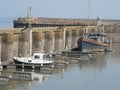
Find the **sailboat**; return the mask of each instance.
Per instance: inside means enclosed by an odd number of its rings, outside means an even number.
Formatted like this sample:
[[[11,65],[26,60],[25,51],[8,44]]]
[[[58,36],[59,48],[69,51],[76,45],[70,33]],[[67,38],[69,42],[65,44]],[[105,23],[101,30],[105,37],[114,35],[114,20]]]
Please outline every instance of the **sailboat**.
[[[30,10],[29,23],[29,27],[30,41],[29,40],[30,45],[29,43],[30,47],[29,45],[30,50],[29,57],[13,57],[13,59],[16,65],[19,64],[20,66],[18,67],[23,67],[24,64],[24,68],[31,68],[40,67],[46,65],[53,65],[53,60],[51,56],[52,55],[50,55],[46,53],[34,53],[32,57],[32,33],[31,20],[30,22],[31,16],[31,8],[30,6]]]

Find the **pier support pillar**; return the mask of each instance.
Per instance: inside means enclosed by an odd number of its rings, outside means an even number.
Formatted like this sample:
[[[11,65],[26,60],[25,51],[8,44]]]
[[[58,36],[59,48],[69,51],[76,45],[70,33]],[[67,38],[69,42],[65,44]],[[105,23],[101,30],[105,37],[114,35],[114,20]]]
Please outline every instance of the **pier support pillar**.
[[[79,35],[79,30],[72,30],[72,42],[71,47],[73,48],[77,47],[77,42],[80,36]]]
[[[44,50],[45,52],[49,52],[50,53],[54,51],[54,32],[52,31],[45,31],[44,34],[45,32],[45,37]]]
[[[9,33],[3,33],[2,40],[2,48],[1,59],[2,63],[4,61],[9,61],[7,62],[13,61],[14,48],[15,46],[14,45],[14,41],[15,39],[13,34]]]
[[[55,44],[54,51],[56,52],[64,50],[63,49],[63,32],[61,31],[55,31]]]
[[[18,36],[20,35],[15,35],[13,34],[14,41],[13,44],[14,48],[13,49],[13,54],[14,56],[18,56]]]
[[[36,52],[41,53],[39,52],[44,52],[44,33],[40,32],[33,32],[33,52],[35,53]]]
[[[86,27],[80,27],[79,29],[79,33],[80,37],[83,37],[85,35],[85,31]]]
[[[18,55],[21,56],[26,57],[24,56],[29,56],[29,35],[26,33],[21,33],[19,36],[19,40],[18,45],[19,49],[18,47]]]
[[[69,30],[67,30],[66,33],[66,47],[65,45],[66,49],[67,50],[71,50],[71,46],[72,36],[72,32]]]

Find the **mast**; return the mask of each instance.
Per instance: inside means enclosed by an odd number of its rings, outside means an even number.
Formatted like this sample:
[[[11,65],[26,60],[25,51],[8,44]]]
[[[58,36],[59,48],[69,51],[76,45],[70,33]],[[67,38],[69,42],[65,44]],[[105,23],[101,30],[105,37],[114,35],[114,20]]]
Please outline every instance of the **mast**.
[[[64,50],[66,50],[66,27],[64,27],[63,39],[64,43]]]
[[[98,26],[99,18],[97,16],[96,27],[96,33],[98,32],[98,28],[99,24]]]
[[[88,0],[88,27],[90,23],[90,0]]]
[[[88,20],[87,25],[85,32],[85,36],[87,39],[87,34],[89,29],[90,23],[90,0],[88,0],[88,18],[87,22]]]
[[[32,31],[31,20],[32,8],[30,5],[29,12],[29,49],[30,49],[29,54],[30,58],[32,55]]]

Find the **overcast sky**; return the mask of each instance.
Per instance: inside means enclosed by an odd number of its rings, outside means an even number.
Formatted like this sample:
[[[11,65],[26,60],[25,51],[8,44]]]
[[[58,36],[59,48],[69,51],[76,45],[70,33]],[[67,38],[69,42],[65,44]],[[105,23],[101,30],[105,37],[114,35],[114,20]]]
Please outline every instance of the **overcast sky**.
[[[64,18],[88,18],[88,0],[0,0],[0,18],[15,18],[21,16],[27,16],[27,11],[30,5],[31,7],[32,5],[32,16],[37,17],[47,17]],[[104,19],[119,19],[120,17],[120,0],[90,0],[90,18],[96,18],[98,17]]]

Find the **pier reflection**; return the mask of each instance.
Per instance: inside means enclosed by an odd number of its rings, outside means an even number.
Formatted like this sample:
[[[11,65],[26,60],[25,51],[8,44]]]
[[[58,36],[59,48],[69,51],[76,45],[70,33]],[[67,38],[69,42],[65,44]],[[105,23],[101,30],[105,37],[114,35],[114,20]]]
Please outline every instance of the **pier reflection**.
[[[80,69],[96,69],[98,71],[99,70],[103,70],[105,68],[107,61],[106,63],[105,54],[103,53],[101,54],[97,54],[97,55],[92,57],[91,59],[86,61],[84,59],[83,61],[81,60],[79,64]]]
[[[56,56],[54,57],[56,62],[55,61],[55,66],[52,68],[44,67],[39,70],[28,70],[16,69],[0,70],[0,89],[5,90],[30,90],[31,85],[35,83],[40,84],[45,84],[43,83],[49,79],[55,78],[54,77],[55,75],[60,76],[62,78],[64,77],[64,73],[68,71],[73,70],[77,67],[78,68],[81,70],[87,70],[91,69],[99,71],[99,70],[103,70],[105,67],[106,66],[105,53],[101,53],[103,54],[96,54],[91,58],[88,60],[78,60],[79,56],[80,57],[79,55],[75,56]]]

